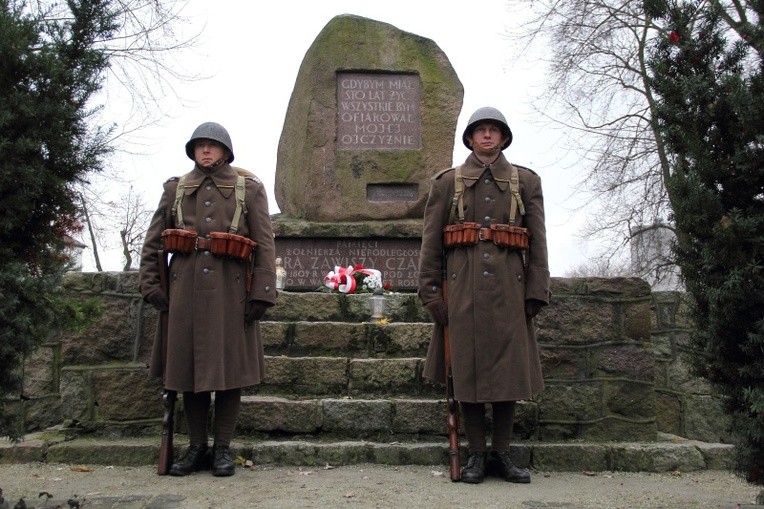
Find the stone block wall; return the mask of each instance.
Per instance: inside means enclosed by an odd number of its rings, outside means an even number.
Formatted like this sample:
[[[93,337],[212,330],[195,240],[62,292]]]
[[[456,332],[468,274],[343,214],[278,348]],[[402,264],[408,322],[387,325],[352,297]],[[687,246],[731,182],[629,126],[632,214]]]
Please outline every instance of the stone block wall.
[[[134,272],[110,272],[106,273],[68,273],[64,282],[66,292],[73,298],[85,300],[95,298],[101,303],[102,315],[92,327],[80,332],[69,331],[58,334],[31,356],[24,365],[24,391],[19,411],[27,431],[41,429],[61,423],[96,430],[113,427],[127,429],[132,433],[156,433],[157,416],[162,416],[162,405],[157,395],[161,393],[161,382],[147,376],[147,365],[156,327],[157,314],[143,303],[138,292],[138,274]]]
[[[659,431],[707,442],[730,442],[731,438],[727,432],[727,418],[723,412],[721,404],[713,395],[708,383],[691,375],[682,359],[683,354],[687,351],[687,340],[692,327],[688,307],[688,296],[682,292],[654,292],[651,330],[655,368],[656,413]]]
[[[652,293],[644,281],[627,278],[553,278],[553,303],[536,319],[546,390],[536,399],[519,406],[516,436],[524,440],[652,441],[659,431],[710,442],[726,441],[723,413],[707,385],[689,375],[682,361],[682,347],[690,331],[685,296],[680,293]],[[310,431],[291,430],[284,422],[277,428],[293,433],[338,430],[344,420],[328,410],[345,407],[336,403],[343,398],[374,401],[354,422],[360,430],[364,419],[383,407],[391,429],[406,429],[399,423],[418,415],[424,420],[442,397],[442,389],[422,379],[421,373],[431,327],[427,313],[413,293],[388,294],[388,325],[368,324],[368,294],[355,295],[283,292],[263,324],[267,358],[266,383],[247,391],[247,396],[303,401]],[[155,310],[142,302],[137,289],[137,273],[113,273],[70,273],[65,280],[65,290],[78,299],[98,298],[104,311],[100,320],[85,332],[65,332],[52,338],[24,363],[24,396],[14,403],[28,432],[62,423],[113,435],[156,434],[162,412],[159,381],[146,375],[157,319]],[[258,413],[257,406],[241,411],[245,421]]]
[[[654,362],[650,337],[651,299],[649,286],[641,279],[613,278],[555,279],[552,286],[553,304],[537,318],[538,331],[546,389],[537,398],[540,440],[549,441],[573,439],[598,440],[622,440],[627,437],[632,440],[645,441],[655,440],[657,429],[653,380]]]

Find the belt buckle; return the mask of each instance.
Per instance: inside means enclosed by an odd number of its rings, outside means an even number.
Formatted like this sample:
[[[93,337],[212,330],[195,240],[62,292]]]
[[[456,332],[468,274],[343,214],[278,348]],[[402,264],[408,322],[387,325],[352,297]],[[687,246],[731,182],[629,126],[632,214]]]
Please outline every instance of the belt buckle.
[[[486,229],[481,227],[478,232],[478,237],[480,242],[488,239],[484,239],[483,234]]]
[[[200,250],[208,250],[208,248],[206,249],[204,247],[200,246],[200,241],[203,242],[208,239],[204,239],[203,237],[197,236],[195,240],[194,250],[198,251]]]

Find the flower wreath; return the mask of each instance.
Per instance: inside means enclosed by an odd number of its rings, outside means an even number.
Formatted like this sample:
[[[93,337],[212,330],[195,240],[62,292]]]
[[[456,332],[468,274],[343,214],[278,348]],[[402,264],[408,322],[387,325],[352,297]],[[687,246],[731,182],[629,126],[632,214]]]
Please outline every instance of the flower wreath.
[[[390,282],[383,283],[380,270],[365,268],[360,264],[355,265],[346,267],[337,266],[324,277],[324,286],[333,291],[337,291],[348,294],[366,292],[372,292],[379,287],[385,290],[390,290]]]

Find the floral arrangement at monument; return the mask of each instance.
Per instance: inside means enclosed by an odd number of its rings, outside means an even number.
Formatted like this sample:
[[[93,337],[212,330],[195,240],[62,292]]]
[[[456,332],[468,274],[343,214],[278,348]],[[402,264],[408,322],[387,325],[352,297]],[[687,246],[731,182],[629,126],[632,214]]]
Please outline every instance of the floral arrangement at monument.
[[[335,266],[334,270],[329,272],[324,278],[324,286],[331,291],[337,291],[350,294],[355,293],[370,293],[377,289],[389,291],[391,287],[391,283],[382,281],[381,271],[374,269],[366,268],[359,264],[346,267]]]

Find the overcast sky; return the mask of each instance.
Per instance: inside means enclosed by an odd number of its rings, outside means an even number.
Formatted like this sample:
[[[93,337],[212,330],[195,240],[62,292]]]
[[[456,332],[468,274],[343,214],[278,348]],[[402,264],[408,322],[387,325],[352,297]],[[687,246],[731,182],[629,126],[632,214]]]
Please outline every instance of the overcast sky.
[[[178,93],[187,100],[184,107],[170,96],[162,105],[162,125],[143,129],[131,138],[135,143],[126,147],[137,154],[116,156],[112,162],[119,172],[145,194],[147,205],[153,209],[159,201],[163,181],[191,170],[192,162],[185,157],[184,146],[197,124],[213,120],[225,126],[231,135],[237,164],[254,172],[266,183],[271,214],[279,211],[273,194],[277,150],[286,110],[303,57],[317,35],[335,15],[353,14],[384,22],[398,28],[433,40],[448,57],[464,87],[464,101],[457,128],[453,160],[460,164],[468,154],[459,139],[469,117],[479,106],[496,106],[506,115],[515,139],[505,153],[511,161],[532,168],[541,176],[545,197],[551,273],[556,277],[585,261],[582,241],[575,237],[569,198],[574,181],[569,164],[561,164],[557,143],[559,136],[556,126],[539,122],[530,106],[533,96],[539,94],[545,68],[533,53],[546,51],[537,47],[519,59],[516,46],[505,34],[520,22],[524,13],[510,12],[504,0],[485,0],[481,2],[443,2],[334,0],[278,2],[243,2],[236,0],[191,0],[185,15],[192,19],[188,32],[203,28],[200,44],[183,58],[188,70],[206,75],[208,79],[178,85]],[[105,270],[120,270],[122,262],[116,250],[101,257]],[[85,250],[84,270],[93,270],[92,254]],[[109,95],[105,108],[117,108],[115,95]]]

